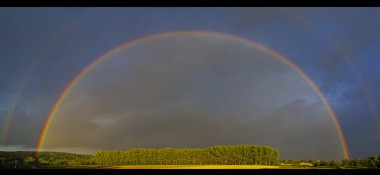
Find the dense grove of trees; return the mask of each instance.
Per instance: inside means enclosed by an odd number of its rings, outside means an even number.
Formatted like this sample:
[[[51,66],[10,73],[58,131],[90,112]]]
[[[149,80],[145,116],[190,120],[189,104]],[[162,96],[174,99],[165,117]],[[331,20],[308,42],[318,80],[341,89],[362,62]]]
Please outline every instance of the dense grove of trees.
[[[173,148],[153,149],[134,148],[127,151],[103,151],[97,152],[94,159],[97,164],[104,165],[206,165],[204,164],[211,165],[275,165],[278,163],[280,155],[278,150],[267,146],[240,145],[234,146],[220,146],[218,145],[206,148],[183,148],[177,149]]]

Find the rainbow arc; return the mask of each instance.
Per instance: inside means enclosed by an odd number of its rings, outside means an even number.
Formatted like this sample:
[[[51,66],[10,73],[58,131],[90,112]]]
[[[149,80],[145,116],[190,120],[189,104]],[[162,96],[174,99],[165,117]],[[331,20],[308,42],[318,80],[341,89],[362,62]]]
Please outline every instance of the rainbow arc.
[[[343,154],[346,159],[350,159],[348,148],[340,125],[338,119],[331,106],[322,92],[306,73],[294,63],[290,60],[284,56],[274,50],[252,41],[247,39],[227,34],[214,32],[196,31],[179,31],[175,32],[168,32],[151,35],[134,40],[121,45],[100,56],[87,66],[75,77],[73,79],[62,92],[58,99],[55,103],[48,116],[40,136],[37,149],[37,155],[41,150],[45,141],[49,128],[57,112],[65,98],[69,94],[72,89],[90,70],[114,54],[126,48],[149,41],[163,37],[175,36],[190,35],[199,35],[223,38],[241,42],[253,47],[258,48],[267,53],[272,55],[280,61],[287,65],[297,72],[308,84],[312,88],[322,101],[325,107],[326,107],[335,127],[341,143],[342,149]]]

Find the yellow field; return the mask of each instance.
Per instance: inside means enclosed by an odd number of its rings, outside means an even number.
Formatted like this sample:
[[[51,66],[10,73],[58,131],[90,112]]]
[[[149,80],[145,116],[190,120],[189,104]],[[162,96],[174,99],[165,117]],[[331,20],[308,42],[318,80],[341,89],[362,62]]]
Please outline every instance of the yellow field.
[[[118,166],[104,167],[102,168],[109,169],[276,169],[281,167],[279,166],[273,166],[255,165],[136,165],[132,166]]]

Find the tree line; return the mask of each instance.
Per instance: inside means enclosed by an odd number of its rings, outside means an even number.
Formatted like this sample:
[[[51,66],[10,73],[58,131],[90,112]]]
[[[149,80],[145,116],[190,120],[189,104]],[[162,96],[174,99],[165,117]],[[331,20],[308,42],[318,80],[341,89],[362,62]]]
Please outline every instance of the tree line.
[[[99,166],[138,165],[279,165],[284,167],[289,166],[300,166],[354,168],[380,168],[380,157],[356,158],[352,160],[344,159],[342,161],[326,160],[279,160],[280,156],[279,151],[268,146],[248,145],[226,146],[219,145],[206,148],[164,148],[160,149],[142,148],[134,148],[127,150],[99,151],[94,155],[82,155],[59,152],[40,152],[37,158],[35,151],[24,151],[8,152],[0,151],[0,168],[33,168],[56,167],[72,167],[92,165]]]
[[[342,166],[349,167],[354,167],[363,168],[361,167],[370,168],[380,168],[380,162],[379,157],[366,157],[368,158],[360,159],[362,158],[357,158],[352,160],[344,159],[342,161]]]
[[[280,155],[278,150],[268,146],[248,145],[224,146],[219,145],[206,148],[165,148],[161,149],[145,148],[135,148],[125,151],[116,150],[110,151],[103,151],[97,152],[94,158],[95,162],[99,165],[115,166],[118,165],[275,165],[278,163]]]
[[[279,161],[280,165],[289,165],[296,166],[303,162],[308,163],[315,167],[337,167],[356,168],[380,168],[380,156],[378,157],[374,156],[376,157],[359,158],[351,159],[353,160],[344,159],[340,162],[333,160],[328,161],[326,160],[315,160],[317,159],[309,160],[281,160]]]

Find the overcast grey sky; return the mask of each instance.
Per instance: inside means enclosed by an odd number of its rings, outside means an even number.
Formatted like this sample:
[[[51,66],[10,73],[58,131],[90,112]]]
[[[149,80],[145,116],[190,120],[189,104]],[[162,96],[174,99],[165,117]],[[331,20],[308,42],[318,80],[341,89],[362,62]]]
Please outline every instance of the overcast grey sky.
[[[134,147],[204,147],[219,144],[250,144],[267,145],[279,149],[283,159],[334,159],[339,160],[343,158],[342,147],[331,117],[317,94],[295,70],[275,56],[246,43],[225,37],[193,33],[186,35],[174,35],[158,37],[120,50],[89,71],[73,88],[62,103],[53,120],[44,145],[46,149],[90,154],[102,149],[127,149]],[[0,149],[5,150],[33,149],[37,146],[40,135],[49,113],[62,92],[77,74],[95,59],[124,43],[162,32],[189,31],[217,32],[244,38],[261,44],[285,56],[308,74],[321,90],[337,115],[352,158],[378,155],[380,142],[379,94],[380,82],[380,60],[377,59],[380,41],[378,18],[380,14],[377,8],[0,8],[0,71],[0,115],[2,138]]]

